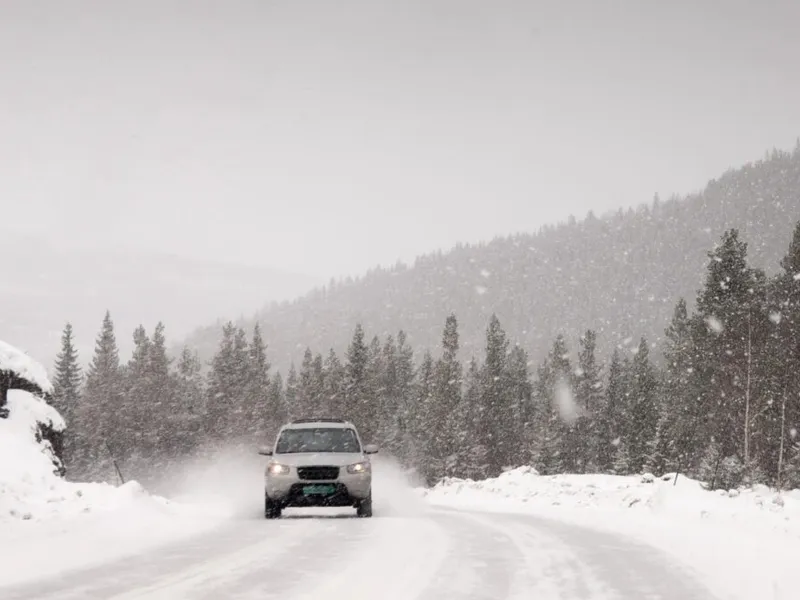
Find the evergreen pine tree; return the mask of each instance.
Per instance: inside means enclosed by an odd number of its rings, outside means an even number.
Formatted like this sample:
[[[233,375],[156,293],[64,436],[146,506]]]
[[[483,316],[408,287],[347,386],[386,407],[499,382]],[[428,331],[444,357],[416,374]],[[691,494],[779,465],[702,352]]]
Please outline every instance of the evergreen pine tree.
[[[462,402],[454,413],[452,418],[457,425],[453,427],[456,442],[457,470],[453,475],[475,480],[485,478],[488,470],[487,458],[488,450],[484,443],[485,436],[481,435],[484,413],[484,408],[482,403],[484,378],[477,362],[473,357],[469,364],[465,379],[465,391]]]
[[[761,467],[779,485],[783,485],[787,480],[792,447],[796,440],[792,433],[800,422],[800,403],[796,400],[800,395],[800,371],[797,358],[800,354],[800,221],[794,231],[793,238],[786,255],[781,262],[782,271],[770,285],[771,304],[768,308],[771,324],[763,368],[768,388],[766,395],[774,400],[758,424],[762,438],[759,460]]]
[[[277,372],[270,382],[267,403],[266,419],[264,437],[265,443],[270,444],[276,437],[279,429],[289,418],[289,411],[284,390],[282,375]]]
[[[63,331],[61,341],[61,350],[57,356],[55,366],[53,405],[64,418],[69,425],[80,398],[80,389],[82,382],[82,371],[78,359],[78,354],[73,342],[73,326],[67,322]]]
[[[369,443],[378,441],[380,425],[380,409],[384,401],[385,364],[384,363],[381,343],[378,337],[374,335],[367,349],[367,363],[358,412],[361,425],[360,432],[363,439]]]
[[[407,341],[406,333],[401,330],[397,335],[396,370],[397,419],[398,457],[404,465],[410,466],[413,454],[412,449],[415,442],[413,427],[412,413],[414,405],[415,383],[416,372],[413,351]]]
[[[630,457],[627,444],[621,441],[614,440],[617,441],[617,448],[614,454],[613,473],[617,475],[629,475],[631,472],[630,461]]]
[[[698,312],[695,329],[696,345],[700,352],[698,372],[702,409],[706,417],[703,439],[718,439],[722,457],[740,456],[743,463],[750,463],[752,452],[752,420],[763,383],[756,376],[759,364],[763,357],[763,346],[767,329],[762,321],[765,290],[765,282],[762,274],[748,267],[746,257],[747,245],[739,240],[738,231],[734,229],[724,233],[720,246],[710,253],[706,284],[698,298]]]
[[[122,405],[118,408],[117,419],[120,437],[116,437],[116,441],[124,446],[124,452],[120,452],[120,456],[137,455],[143,454],[146,444],[145,437],[148,431],[148,423],[147,414],[150,409],[148,395],[149,390],[148,379],[148,367],[151,342],[144,327],[140,325],[134,331],[133,336],[134,348],[130,359],[121,371],[124,378],[124,392]]]
[[[345,393],[342,417],[351,421],[361,430],[366,420],[361,408],[367,403],[369,368],[369,349],[365,342],[365,335],[362,325],[357,323],[352,340],[347,350],[345,369]]]
[[[237,332],[236,328],[232,322],[228,322],[223,328],[221,341],[217,352],[212,360],[208,378],[206,410],[205,417],[205,434],[209,443],[213,445],[219,443],[226,435],[232,425],[236,399],[236,379],[238,372],[235,362],[236,356],[234,349],[234,342]]]
[[[111,460],[110,449],[116,457],[126,450],[119,442],[121,435],[125,433],[119,425],[119,418],[123,395],[120,373],[119,355],[113,323],[110,313],[106,311],[101,330],[96,340],[94,356],[87,370],[85,390],[76,415],[82,433],[81,447],[85,450],[80,459],[79,478],[112,481],[117,479]]]
[[[323,364],[324,377],[323,378],[323,388],[321,404],[324,411],[328,414],[338,417],[344,414],[344,409],[346,393],[345,385],[346,377],[345,368],[332,348]]]
[[[435,413],[433,406],[435,384],[434,367],[434,362],[430,352],[425,351],[417,373],[413,397],[408,413],[408,422],[410,434],[409,462],[425,480],[428,485],[434,484],[437,480],[430,474],[438,471],[425,452],[429,446],[432,433],[435,429],[433,421]]]
[[[148,409],[145,420],[151,451],[155,450],[159,455],[171,458],[175,457],[177,453],[176,445],[172,440],[174,431],[181,426],[182,417],[178,412],[180,405],[177,401],[173,378],[171,373],[172,359],[168,357],[166,345],[165,328],[164,323],[158,322],[154,330],[150,346],[147,367],[147,397],[146,401]]]
[[[460,424],[454,421],[453,416],[456,412],[461,401],[463,372],[461,364],[458,360],[459,340],[457,318],[452,314],[447,317],[442,337],[442,354],[434,368],[434,380],[433,401],[429,411],[430,425],[428,443],[426,450],[432,470],[430,476],[435,479],[451,475],[456,466],[456,431]]]
[[[314,358],[311,349],[307,347],[304,353],[299,372],[299,380],[295,402],[296,410],[296,414],[302,418],[314,418],[321,415],[315,415],[314,402],[313,398],[314,394]]]
[[[401,446],[400,427],[399,423],[400,413],[399,383],[398,376],[398,358],[397,347],[394,336],[388,335],[382,350],[382,361],[383,367],[381,387],[382,388],[381,401],[378,417],[378,439],[386,454],[396,457],[400,451]]]
[[[250,429],[248,420],[255,407],[247,404],[247,397],[250,385],[251,369],[250,350],[246,332],[241,327],[237,327],[234,336],[232,354],[232,360],[233,378],[230,391],[231,399],[230,409],[232,417],[223,435],[228,438],[247,436]]]
[[[699,381],[696,363],[698,356],[694,346],[693,325],[688,313],[686,301],[681,297],[676,305],[671,323],[665,331],[664,355],[666,364],[663,380],[663,398],[659,430],[659,442],[665,449],[664,461],[679,471],[683,468],[693,469],[697,466],[698,452],[705,445],[698,433],[701,433],[697,385]]]
[[[507,362],[506,378],[509,396],[512,403],[515,423],[514,437],[518,444],[517,455],[514,466],[533,463],[533,456],[529,442],[533,433],[533,429],[535,418],[535,408],[533,398],[533,389],[529,372],[529,355],[520,345],[516,344],[511,349]]]
[[[513,397],[509,397],[507,376],[508,340],[496,315],[492,315],[486,333],[486,357],[484,369],[483,396],[482,401],[486,423],[485,438],[480,439],[487,449],[488,476],[497,476],[507,467],[513,465],[518,459],[518,450],[521,445],[520,424]]]
[[[614,349],[610,363],[607,388],[597,424],[598,436],[598,471],[607,473],[617,472],[617,456],[623,434],[626,387],[623,361],[618,349]],[[627,473],[627,457],[623,457],[618,464],[623,464]]]
[[[596,333],[589,329],[580,340],[581,345],[576,382],[576,402],[580,411],[575,427],[581,444],[581,451],[578,458],[578,472],[591,472],[597,468],[598,438],[598,432],[596,427],[598,420],[598,413],[602,405],[603,389],[601,377],[601,371],[595,356],[596,348]]]
[[[269,372],[271,367],[266,354],[266,346],[262,334],[260,324],[256,323],[254,327],[249,349],[248,368],[248,375],[246,379],[243,394],[248,426],[246,433],[256,439],[262,440],[266,433],[268,413],[268,398],[270,390],[270,377]]]
[[[629,454],[629,466],[632,472],[640,473],[647,462],[651,447],[655,440],[659,415],[657,393],[657,382],[655,372],[649,358],[649,348],[646,340],[642,338],[634,357],[631,372],[631,383],[629,407],[631,412],[628,416],[629,426],[625,446]]]
[[[321,354],[317,353],[314,358],[312,365],[312,378],[311,395],[310,395],[312,410],[314,414],[326,414],[325,401],[325,375],[326,375],[323,358]]]
[[[79,423],[75,422],[73,417],[79,406],[82,380],[82,371],[78,359],[78,353],[74,346],[72,324],[66,323],[61,340],[61,350],[57,356],[55,366],[53,405],[66,421],[68,428],[65,436],[62,457],[62,462],[65,469],[69,469],[74,462],[79,459],[80,447],[76,440],[79,433]]]
[[[196,352],[185,346],[182,350],[177,363],[175,402],[175,430],[171,436],[174,441],[177,455],[187,456],[198,447],[202,434],[202,417],[205,411],[205,393],[202,366]]]
[[[525,441],[528,448],[527,452],[533,459],[534,464],[541,474],[551,474],[559,471],[558,462],[558,457],[560,450],[560,427],[552,396],[554,376],[550,359],[548,356],[537,369],[537,375],[532,388],[532,399],[534,407],[533,416],[533,423],[528,437]]]
[[[560,472],[574,473],[580,471],[581,456],[585,454],[584,443],[576,424],[583,413],[582,407],[576,401],[574,372],[569,359],[569,353],[565,338],[560,334],[554,342],[549,358],[550,369],[549,378],[545,383],[547,387],[546,392],[550,400],[551,406],[548,437],[551,444],[558,443],[557,459],[553,467]]]
[[[283,395],[285,405],[288,417],[290,420],[304,417],[298,410],[298,404],[297,400],[299,392],[299,376],[293,362],[290,367],[285,386],[285,391]]]

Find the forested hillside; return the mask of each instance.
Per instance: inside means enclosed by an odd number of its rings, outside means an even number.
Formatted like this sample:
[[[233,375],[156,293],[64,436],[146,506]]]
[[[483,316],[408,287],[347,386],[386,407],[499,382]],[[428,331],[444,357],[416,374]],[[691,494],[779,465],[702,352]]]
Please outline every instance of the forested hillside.
[[[161,476],[187,457],[238,447],[246,452],[273,439],[277,428],[289,418],[336,414],[355,422],[364,436],[433,483],[447,476],[484,478],[521,465],[534,465],[543,473],[689,473],[725,490],[745,482],[763,482],[783,487],[800,485],[800,223],[787,239],[778,273],[770,277],[748,263],[748,248],[737,229],[727,230],[705,260],[704,284],[696,296],[695,311],[681,298],[671,308],[672,317],[656,352],[644,335],[626,350],[615,349],[609,361],[599,360],[596,350],[604,336],[589,327],[573,339],[559,334],[535,350],[546,358],[533,364],[520,336],[492,314],[483,333],[483,359],[466,358],[460,346],[461,320],[452,313],[440,325],[440,343],[415,355],[403,331],[369,338],[357,323],[344,353],[306,348],[300,367],[276,374],[265,356],[265,344],[257,324],[250,334],[229,322],[205,377],[189,347],[175,363],[165,353],[165,326],[158,324],[151,335],[142,327],[134,332],[135,350],[127,364],[120,361],[112,318],[106,314],[89,369],[83,379],[67,325],[56,369],[54,402],[71,425],[64,450],[68,472],[80,478],[110,479],[122,472],[144,481]]]
[[[462,351],[466,357],[482,354],[484,329],[494,313],[538,362],[550,342],[559,332],[573,340],[588,326],[598,330],[600,355],[608,357],[610,349],[643,334],[654,344],[661,340],[678,296],[692,299],[702,284],[706,253],[727,229],[736,227],[749,246],[750,264],[774,273],[800,211],[800,145],[792,152],[773,151],[764,159],[729,172],[709,183],[704,192],[684,198],[657,199],[639,208],[602,216],[591,215],[537,231],[496,239],[488,243],[459,246],[448,252],[421,256],[413,265],[374,270],[359,279],[333,283],[297,300],[266,308],[257,315],[273,364],[285,370],[292,360],[298,366],[306,347],[343,352],[357,323],[361,323],[368,335],[382,335],[404,328],[411,346],[417,351],[437,344],[442,322],[451,312],[460,316]],[[188,341],[204,361],[212,357],[221,335],[221,323],[199,330]],[[250,331],[256,319],[238,324]]]

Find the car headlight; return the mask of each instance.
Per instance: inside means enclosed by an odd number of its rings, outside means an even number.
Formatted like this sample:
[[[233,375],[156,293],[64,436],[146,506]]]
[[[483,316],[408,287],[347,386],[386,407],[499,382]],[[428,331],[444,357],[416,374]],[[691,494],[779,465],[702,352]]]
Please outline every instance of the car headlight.
[[[279,475],[288,474],[290,471],[290,467],[288,466],[276,463],[273,463],[268,466],[267,470],[268,474],[273,475]]]
[[[369,462],[360,462],[348,466],[347,469],[348,473],[353,474],[359,474],[366,473],[370,471],[371,467]]]

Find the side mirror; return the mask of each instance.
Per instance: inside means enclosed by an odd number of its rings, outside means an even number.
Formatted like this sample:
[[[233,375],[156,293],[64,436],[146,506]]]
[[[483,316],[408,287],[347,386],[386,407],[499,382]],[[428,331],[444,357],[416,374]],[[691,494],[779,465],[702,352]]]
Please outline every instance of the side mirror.
[[[263,447],[258,450],[258,454],[260,455],[267,456],[272,456],[274,451],[270,448]]]
[[[378,446],[374,444],[368,444],[364,446],[364,453],[367,454],[377,454],[379,450]]]

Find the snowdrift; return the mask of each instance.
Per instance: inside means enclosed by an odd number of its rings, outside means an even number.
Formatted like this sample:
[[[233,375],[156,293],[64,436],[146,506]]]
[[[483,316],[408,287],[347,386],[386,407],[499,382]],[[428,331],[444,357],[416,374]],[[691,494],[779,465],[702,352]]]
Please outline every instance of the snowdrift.
[[[446,479],[430,490],[417,490],[431,506],[491,512],[515,512],[605,531],[642,542],[665,553],[695,573],[721,598],[743,600],[758,598],[789,600],[797,597],[796,576],[796,557],[800,555],[800,491],[779,493],[762,486],[725,492],[708,492],[696,481],[680,476],[674,486],[674,474],[660,479],[650,476],[570,475],[541,476],[532,468],[521,468],[507,472],[496,478],[481,481]]]
[[[439,503],[483,506],[488,501],[495,505],[499,502],[540,508],[545,507],[628,509],[659,514],[676,514],[706,518],[714,516],[740,517],[769,514],[779,516],[781,520],[795,520],[800,528],[800,490],[779,493],[765,486],[725,491],[710,492],[705,490],[700,482],[681,475],[676,478],[674,473],[658,478],[648,474],[640,476],[592,475],[563,475],[541,476],[532,467],[522,467],[504,473],[496,478],[478,481],[447,478],[430,490],[421,490],[421,494],[433,503]]]
[[[675,474],[668,474],[660,478],[652,476],[576,475],[541,476],[532,467],[523,467],[503,473],[499,477],[480,481],[447,478],[431,489],[419,491],[429,503],[470,509],[515,509],[526,508],[530,510],[587,509],[643,514],[654,516],[667,516],[713,520],[730,519],[751,526],[767,526],[800,535],[800,490],[780,493],[763,486],[737,490],[710,492],[703,488],[701,482],[680,475],[675,484]]]
[[[55,464],[57,460],[48,442],[37,438],[37,433],[40,425],[48,425],[57,430],[64,430],[64,422],[58,412],[39,398],[27,392],[11,389],[8,393],[9,418],[0,419],[0,523],[11,519],[38,520],[78,515],[94,511],[116,511],[136,505],[148,504],[151,510],[165,509],[170,505],[167,500],[150,496],[134,481],[119,487],[103,484],[80,484],[68,482],[57,475]]]
[[[217,507],[176,503],[148,493],[135,480],[118,487],[109,484],[68,482],[58,475],[49,443],[35,437],[41,423],[63,428],[63,421],[58,413],[38,397],[23,391],[11,390],[8,394],[9,418],[0,418],[0,548],[14,548],[13,553],[4,553],[0,566],[0,580],[5,585],[23,584],[72,570],[85,568],[145,552],[149,549],[200,534],[218,525],[230,516]]]
[[[213,510],[206,506],[180,504],[149,494],[135,480],[118,487],[109,484],[68,482],[59,475],[60,462],[51,444],[42,434],[45,429],[62,433],[65,422],[56,410],[35,394],[16,389],[7,391],[6,404],[0,422],[0,548],[14,548],[13,553],[4,553],[0,566],[0,580],[5,585],[12,585],[137,554],[153,547],[198,534],[214,526],[228,516],[217,509]],[[52,389],[44,369],[22,353],[0,341],[0,370],[20,378],[47,393]]]

